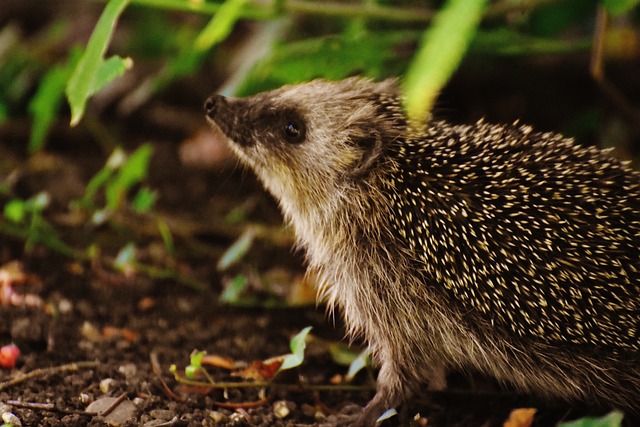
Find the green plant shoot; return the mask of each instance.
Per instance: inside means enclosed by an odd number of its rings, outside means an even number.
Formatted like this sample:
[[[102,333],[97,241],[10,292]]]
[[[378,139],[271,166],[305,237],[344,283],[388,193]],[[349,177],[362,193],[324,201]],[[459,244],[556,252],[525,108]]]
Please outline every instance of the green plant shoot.
[[[190,363],[185,369],[185,376],[190,379],[195,379],[197,376],[197,372],[201,370],[202,366],[201,362],[206,353],[205,351],[194,351],[190,356]]]
[[[281,371],[293,368],[299,366],[303,362],[304,358],[304,352],[306,348],[306,338],[312,328],[310,326],[305,328],[301,331],[295,336],[291,339],[290,346],[292,353],[285,356],[282,364],[278,370]]]

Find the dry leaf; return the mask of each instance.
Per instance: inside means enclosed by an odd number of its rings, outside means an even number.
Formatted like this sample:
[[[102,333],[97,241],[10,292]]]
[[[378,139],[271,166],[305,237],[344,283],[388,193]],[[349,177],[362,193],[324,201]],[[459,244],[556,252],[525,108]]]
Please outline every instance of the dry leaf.
[[[512,410],[508,418],[503,425],[503,427],[532,427],[534,417],[538,409],[532,408],[518,408],[513,410]]]

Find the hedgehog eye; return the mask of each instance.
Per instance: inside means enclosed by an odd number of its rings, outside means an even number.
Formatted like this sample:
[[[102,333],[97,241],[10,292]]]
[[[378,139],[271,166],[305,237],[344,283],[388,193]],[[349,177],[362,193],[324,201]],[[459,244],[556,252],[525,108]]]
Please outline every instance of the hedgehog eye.
[[[305,133],[305,129],[304,124],[298,121],[294,120],[290,120],[285,123],[283,129],[284,135],[286,140],[291,143],[298,143],[304,141]]]

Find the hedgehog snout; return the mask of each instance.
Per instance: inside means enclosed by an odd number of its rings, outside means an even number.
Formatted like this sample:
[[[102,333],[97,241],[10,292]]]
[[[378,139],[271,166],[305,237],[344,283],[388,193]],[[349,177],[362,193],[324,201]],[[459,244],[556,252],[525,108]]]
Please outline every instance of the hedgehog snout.
[[[207,116],[214,119],[219,106],[226,103],[226,99],[224,96],[215,94],[211,96],[205,101],[204,105],[204,109]]]

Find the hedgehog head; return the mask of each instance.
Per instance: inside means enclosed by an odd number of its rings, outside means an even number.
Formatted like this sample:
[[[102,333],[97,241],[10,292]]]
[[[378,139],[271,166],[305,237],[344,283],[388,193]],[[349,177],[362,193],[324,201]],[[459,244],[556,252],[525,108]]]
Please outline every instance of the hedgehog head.
[[[348,190],[371,171],[384,152],[385,146],[402,136],[406,124],[399,105],[399,92],[393,79],[378,83],[362,78],[351,78],[338,82],[318,80],[304,84],[288,86],[246,98],[237,99],[214,95],[206,101],[205,110],[212,127],[222,132],[233,150],[243,162],[253,169],[264,184],[280,201],[285,211],[317,207],[318,203],[325,208],[341,197],[348,197]]]

